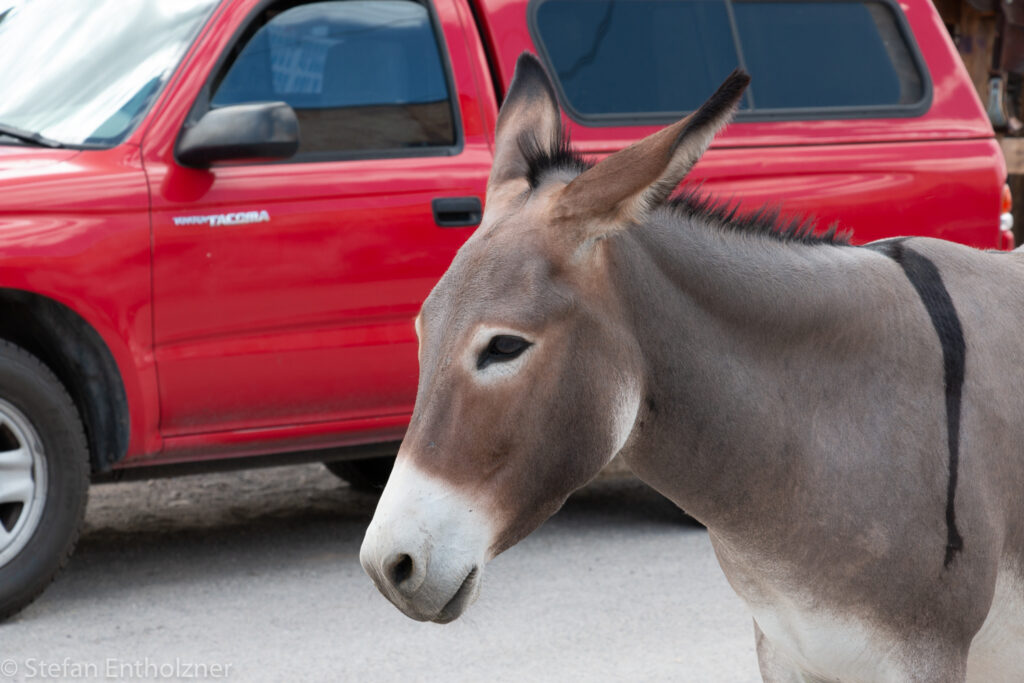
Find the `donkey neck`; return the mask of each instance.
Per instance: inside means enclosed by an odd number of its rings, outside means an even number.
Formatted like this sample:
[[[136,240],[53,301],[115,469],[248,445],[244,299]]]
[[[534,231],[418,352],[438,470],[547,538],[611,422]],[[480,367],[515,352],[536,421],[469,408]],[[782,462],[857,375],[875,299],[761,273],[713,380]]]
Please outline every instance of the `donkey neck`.
[[[807,443],[808,423],[834,407],[826,405],[849,360],[877,355],[886,338],[886,314],[879,315],[878,307],[895,309],[893,271],[887,259],[873,252],[849,246],[787,243],[769,236],[733,232],[663,212],[650,225],[640,226],[609,240],[610,260],[645,367],[645,401],[624,455],[638,475],[704,523],[722,528],[742,524],[771,509],[776,498],[790,488],[807,486],[808,459],[816,456],[813,443]]]

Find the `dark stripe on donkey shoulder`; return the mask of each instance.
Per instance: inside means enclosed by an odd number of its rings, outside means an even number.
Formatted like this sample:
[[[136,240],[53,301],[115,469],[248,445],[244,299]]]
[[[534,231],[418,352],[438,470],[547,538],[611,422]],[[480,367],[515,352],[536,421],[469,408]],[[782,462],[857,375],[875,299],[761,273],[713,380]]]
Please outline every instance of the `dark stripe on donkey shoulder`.
[[[924,303],[940,341],[943,357],[947,420],[947,431],[949,455],[949,472],[946,508],[947,542],[945,552],[944,567],[948,568],[955,554],[963,550],[963,540],[956,526],[955,511],[955,497],[958,475],[962,394],[966,364],[966,347],[962,327],[953,302],[937,268],[932,261],[907,247],[903,239],[883,242],[865,247],[890,257],[899,264]]]

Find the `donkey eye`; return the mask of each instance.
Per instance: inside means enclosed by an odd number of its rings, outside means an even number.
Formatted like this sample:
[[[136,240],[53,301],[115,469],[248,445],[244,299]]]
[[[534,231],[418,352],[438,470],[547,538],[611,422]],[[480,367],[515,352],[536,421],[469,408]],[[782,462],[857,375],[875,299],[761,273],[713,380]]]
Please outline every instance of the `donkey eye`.
[[[477,366],[478,370],[486,367],[492,363],[512,360],[520,355],[532,344],[524,339],[510,335],[499,335],[492,338],[488,345],[479,356]]]

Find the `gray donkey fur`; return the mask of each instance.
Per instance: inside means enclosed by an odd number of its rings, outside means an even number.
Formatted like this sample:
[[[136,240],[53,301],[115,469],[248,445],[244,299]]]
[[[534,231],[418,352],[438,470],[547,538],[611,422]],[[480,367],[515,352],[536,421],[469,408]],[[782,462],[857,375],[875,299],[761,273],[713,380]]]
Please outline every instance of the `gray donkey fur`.
[[[759,661],[765,681],[1024,681],[1024,252],[988,253],[933,239],[908,238],[855,247],[832,235],[814,237],[804,225],[781,228],[764,219],[740,219],[693,195],[667,198],[732,114],[748,79],[737,72],[692,116],[593,166],[580,160],[563,143],[556,99],[538,61],[523,56],[500,117],[485,221],[430,296],[419,318],[421,377],[413,421],[361,552],[362,563],[382,591],[411,617],[444,622],[458,617],[475,598],[484,563],[533,530],[618,452],[640,477],[705,525],[728,581],[753,611]]]

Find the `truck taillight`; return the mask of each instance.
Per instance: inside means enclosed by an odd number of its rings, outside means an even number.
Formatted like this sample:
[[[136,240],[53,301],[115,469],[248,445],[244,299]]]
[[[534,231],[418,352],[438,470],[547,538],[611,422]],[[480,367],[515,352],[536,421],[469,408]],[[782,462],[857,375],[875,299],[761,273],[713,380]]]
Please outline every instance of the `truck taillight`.
[[[1014,221],[1012,211],[1012,194],[1008,184],[1004,184],[1001,194],[1000,201],[1000,246],[1002,249],[1009,250],[1013,249],[1015,245],[1015,238],[1013,232]]]

